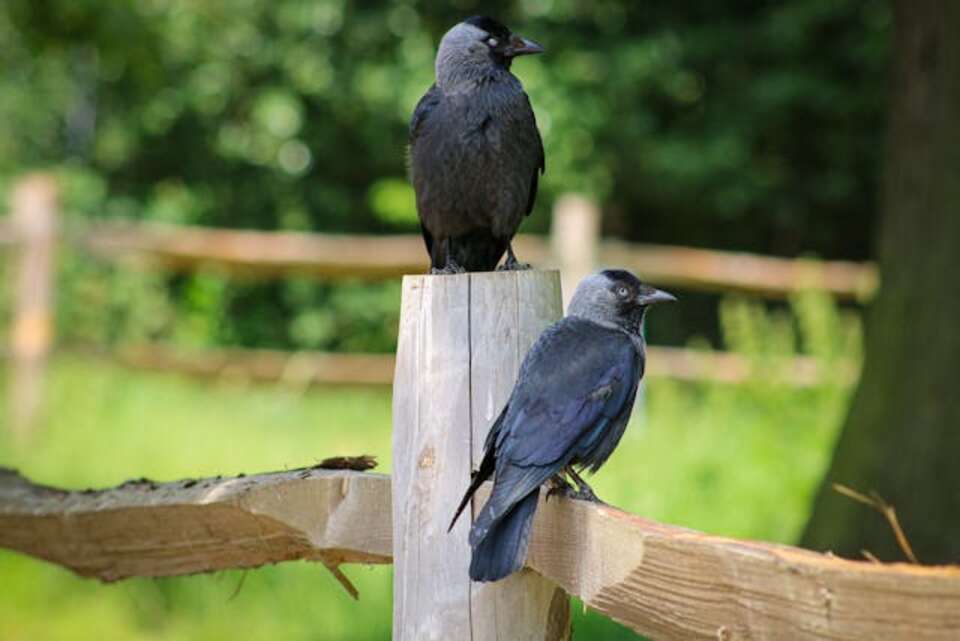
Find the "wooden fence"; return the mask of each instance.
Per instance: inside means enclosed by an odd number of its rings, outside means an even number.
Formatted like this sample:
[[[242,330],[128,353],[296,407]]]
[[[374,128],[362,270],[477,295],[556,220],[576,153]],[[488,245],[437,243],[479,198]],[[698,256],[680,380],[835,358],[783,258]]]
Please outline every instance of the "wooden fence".
[[[850,561],[780,545],[718,537],[655,522],[609,507],[564,499],[552,500],[539,506],[527,565],[536,573],[583,600],[591,608],[657,640],[835,640],[894,641],[955,640],[960,629],[960,568]],[[80,575],[110,582],[127,578],[175,576],[302,559],[321,561],[333,569],[344,563],[391,563],[394,554],[390,478],[381,474],[308,469],[242,477],[193,479],[164,483],[132,482],[107,490],[72,492],[36,485],[10,471],[0,471],[0,545],[68,568]]]
[[[428,265],[421,238],[415,234],[382,237],[199,228],[145,223],[99,222],[59,233],[56,185],[50,177],[35,174],[24,179],[14,188],[10,215],[0,221],[0,248],[7,246],[15,256],[10,346],[10,423],[16,433],[26,434],[41,404],[44,365],[53,342],[54,245],[60,240],[107,260],[145,262],[171,270],[192,271],[210,265],[237,275],[270,278],[299,274],[324,279],[385,279],[425,271]],[[560,269],[565,296],[570,294],[581,277],[599,265],[627,267],[657,285],[712,292],[736,292],[779,298],[803,289],[816,287],[843,299],[866,300],[877,286],[876,269],[868,264],[779,258],[701,249],[627,243],[599,238],[599,210],[590,200],[570,195],[557,200],[550,239],[520,235],[515,244],[519,257],[536,265]],[[355,384],[391,383],[393,359],[381,356],[225,350],[185,353],[155,345],[146,345],[113,354],[129,365],[180,371],[196,375],[230,373],[253,379]],[[740,355],[660,348],[648,374],[689,380],[742,381],[752,376],[752,362]],[[811,359],[797,358],[777,368],[783,380],[800,385],[815,384],[823,367]],[[841,364],[840,380],[851,380],[857,375],[853,364]]]
[[[563,499],[540,500],[526,570],[495,584],[474,584],[466,577],[469,554],[466,520],[447,533],[446,527],[479,455],[479,443],[506,398],[524,352],[542,327],[561,314],[559,279],[555,271],[405,277],[394,390],[393,477],[318,467],[252,476],[159,482],[139,478],[112,489],[71,491],[35,485],[11,470],[0,470],[0,545],[70,568],[80,575],[112,581],[134,576],[172,576],[300,559],[319,561],[355,596],[343,563],[394,563],[394,638],[415,641],[438,639],[570,639],[569,595],[579,596],[587,606],[655,640],[956,640],[960,625],[960,567],[935,567],[846,560],[781,545],[724,538],[650,521],[610,506]],[[489,492],[486,486],[475,500],[473,514]]]

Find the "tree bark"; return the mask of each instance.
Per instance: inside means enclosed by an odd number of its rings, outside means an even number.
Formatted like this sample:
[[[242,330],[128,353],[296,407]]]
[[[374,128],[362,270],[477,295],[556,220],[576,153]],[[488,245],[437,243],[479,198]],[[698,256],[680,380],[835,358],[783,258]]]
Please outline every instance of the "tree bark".
[[[960,356],[960,86],[960,3],[943,0],[897,0],[894,4],[895,30],[886,168],[882,189],[883,209],[878,250],[882,286],[865,320],[866,354],[862,377],[827,475],[801,542],[806,546],[854,556],[867,549],[882,559],[903,559],[890,527],[878,513],[833,491],[830,484],[837,481],[865,493],[873,490],[895,507],[906,535],[922,563],[960,562],[960,382],[956,373]]]

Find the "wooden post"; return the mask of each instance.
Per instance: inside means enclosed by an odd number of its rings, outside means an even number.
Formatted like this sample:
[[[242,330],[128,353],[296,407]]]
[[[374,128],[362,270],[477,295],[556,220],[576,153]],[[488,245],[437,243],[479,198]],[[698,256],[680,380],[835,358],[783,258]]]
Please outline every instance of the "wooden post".
[[[25,177],[15,188],[12,195],[10,222],[19,244],[14,264],[12,293],[13,299],[10,338],[9,385],[9,425],[17,439],[24,439],[35,423],[42,403],[45,367],[53,336],[53,266],[58,196],[56,183],[52,177],[41,173]]]
[[[600,231],[600,213],[596,203],[582,195],[567,194],[562,196],[556,201],[553,212],[551,235],[551,251],[561,271],[564,310],[568,304],[578,283],[596,268]]]
[[[408,276],[404,278],[398,351],[393,395],[394,641],[450,640],[476,641],[500,639],[557,641],[570,638],[569,599],[561,589],[528,569],[492,585],[472,583],[467,575],[471,551],[467,541],[471,519],[462,518],[449,534],[446,528],[479,460],[487,432],[512,390],[521,360],[541,331],[561,316],[559,280],[557,272],[528,271],[435,276]]]

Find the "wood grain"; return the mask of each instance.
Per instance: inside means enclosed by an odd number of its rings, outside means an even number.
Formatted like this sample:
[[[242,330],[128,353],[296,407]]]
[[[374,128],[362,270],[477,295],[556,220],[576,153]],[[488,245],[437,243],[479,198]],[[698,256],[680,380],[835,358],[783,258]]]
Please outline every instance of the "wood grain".
[[[641,518],[611,507],[553,498],[538,508],[528,565],[596,610],[657,641],[692,640],[811,641],[817,639],[863,641],[956,641],[960,627],[960,566],[932,567],[850,561],[787,546],[714,536]],[[163,576],[242,567],[293,559],[329,559],[333,562],[386,563],[391,559],[391,482],[387,476],[360,472],[306,470],[234,478],[188,480],[171,483],[132,482],[111,490],[71,492],[34,485],[9,470],[0,472],[0,545],[68,567],[79,574],[109,581],[135,576]]]
[[[0,545],[68,567],[80,575],[111,581],[134,576],[170,576],[225,569],[253,567],[286,560],[306,558],[337,564],[343,562],[386,563],[391,557],[391,534],[389,478],[378,474],[310,469],[240,477],[196,479],[159,483],[143,479],[105,490],[67,491],[34,485],[10,470],[0,470]]]
[[[405,277],[394,393],[394,638],[403,640],[448,639],[480,640],[509,639],[544,639],[546,629],[553,631],[549,641],[569,638],[568,601],[553,584],[531,572],[522,572],[501,583],[482,585],[469,581],[470,548],[467,542],[470,520],[463,517],[449,534],[448,524],[470,480],[471,464],[477,462],[488,430],[512,389],[519,363],[534,338],[560,313],[556,273],[520,272]]]
[[[592,608],[655,640],[750,641],[879,640],[955,640],[960,638],[960,567],[927,567],[846,560],[787,546],[723,538],[653,522],[612,508],[575,501],[552,501],[538,515],[529,565],[580,598]]]

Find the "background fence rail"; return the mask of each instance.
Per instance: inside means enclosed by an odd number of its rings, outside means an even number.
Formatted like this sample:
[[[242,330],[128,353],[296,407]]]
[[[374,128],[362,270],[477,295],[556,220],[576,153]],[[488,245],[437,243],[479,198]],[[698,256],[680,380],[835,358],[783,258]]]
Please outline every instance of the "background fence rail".
[[[53,342],[54,240],[67,244],[107,260],[146,262],[173,271],[192,271],[211,266],[229,273],[259,278],[305,275],[321,279],[382,280],[425,271],[428,265],[421,237],[415,234],[376,237],[311,233],[216,229],[148,223],[90,222],[59,234],[56,183],[45,174],[24,177],[14,190],[10,216],[0,220],[0,247],[11,249],[16,257],[12,331],[8,353],[12,359],[10,422],[22,433],[28,432],[42,404],[44,362]],[[582,196],[566,195],[557,201],[550,238],[520,235],[514,244],[520,257],[538,266],[559,268],[565,297],[569,297],[578,279],[599,264],[625,267],[660,285],[712,292],[739,292],[779,299],[804,289],[821,289],[843,299],[867,300],[877,288],[877,270],[872,264],[783,258],[694,248],[650,245],[600,239],[600,212],[596,205]],[[126,364],[198,374],[237,373],[253,380],[298,379],[315,383],[390,383],[390,362],[378,355],[285,354],[264,350],[213,350],[187,354],[159,346],[140,346],[116,354]],[[738,382],[749,378],[753,369],[747,358],[664,348],[652,359],[651,374],[684,379]],[[824,367],[802,357],[781,367],[783,381],[801,385],[814,384]],[[842,364],[841,380],[852,380],[856,373],[850,364]]]
[[[271,277],[302,273],[324,278],[386,279],[425,271],[428,265],[422,239],[416,234],[377,236],[222,229],[148,223],[89,222],[61,239],[108,259],[138,258],[153,261],[171,270],[190,271],[213,264],[225,270]],[[551,238],[520,234],[515,245],[521,258],[538,266],[559,268],[564,275],[578,276],[597,265],[616,265],[633,269],[657,284],[714,292],[738,291],[776,298],[809,288],[821,289],[843,298],[863,300],[873,294],[879,282],[874,264],[799,258],[795,259],[707,249],[634,243],[599,239],[599,209],[587,198],[567,195],[557,201]],[[17,225],[0,218],[0,247],[30,242]],[[30,192],[42,188],[33,176],[22,184]]]
[[[98,256],[113,259],[134,258],[147,259],[171,270],[188,271],[212,265],[228,271],[270,277],[301,273],[327,279],[350,278],[368,280],[395,278],[411,273],[423,273],[429,267],[420,235],[370,236],[218,229],[143,223],[132,224],[100,223],[90,225],[77,235],[75,242]],[[602,240],[592,250],[580,232],[595,226],[596,209],[584,203],[583,210],[563,217],[565,221],[581,218],[556,230],[573,239],[564,242],[521,234],[515,242],[518,255],[530,264],[564,269],[569,258],[576,262],[567,272],[582,275],[586,264],[579,252],[554,253],[554,249],[580,245],[588,249],[594,265],[620,265],[635,271],[654,283],[708,292],[743,292],[777,299],[805,289],[821,289],[844,299],[866,300],[876,290],[878,275],[873,264],[774,257],[737,252]]]
[[[177,372],[204,378],[233,378],[266,382],[284,382],[296,385],[327,384],[362,385],[390,385],[393,381],[395,358],[389,354],[356,354],[304,351],[222,348],[183,349],[153,344],[142,344],[123,348],[105,355],[100,352],[85,352],[92,356],[104,356],[128,366],[151,371]],[[761,377],[769,381],[801,387],[815,386],[828,378],[843,384],[854,383],[858,374],[858,364],[846,361],[824,363],[812,357],[804,356],[758,361],[737,353],[704,351],[694,349],[656,346],[647,346],[648,361],[645,377],[731,384],[743,383]]]

